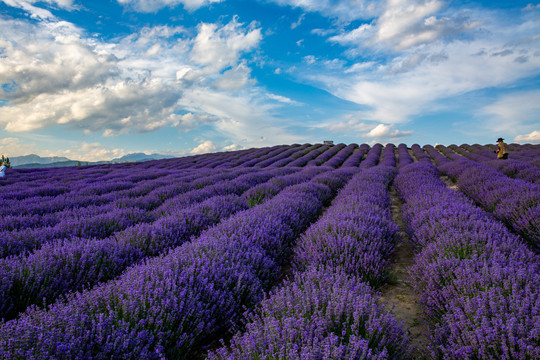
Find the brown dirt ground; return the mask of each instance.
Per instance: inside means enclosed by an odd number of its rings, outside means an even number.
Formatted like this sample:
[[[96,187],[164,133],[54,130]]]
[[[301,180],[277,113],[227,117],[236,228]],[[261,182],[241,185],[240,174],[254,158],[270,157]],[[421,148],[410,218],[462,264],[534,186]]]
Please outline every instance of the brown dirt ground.
[[[404,328],[408,328],[414,350],[414,358],[419,359],[424,358],[427,342],[426,335],[428,332],[427,324],[422,320],[422,310],[418,302],[418,295],[413,291],[412,284],[412,280],[409,274],[408,268],[413,264],[416,253],[413,246],[404,230],[404,226],[401,209],[401,203],[393,188],[390,193],[392,202],[392,214],[393,220],[401,229],[400,233],[401,242],[396,245],[394,256],[393,281],[380,289],[381,293],[381,303],[387,303],[390,308],[393,307],[391,312],[398,320],[403,322]]]

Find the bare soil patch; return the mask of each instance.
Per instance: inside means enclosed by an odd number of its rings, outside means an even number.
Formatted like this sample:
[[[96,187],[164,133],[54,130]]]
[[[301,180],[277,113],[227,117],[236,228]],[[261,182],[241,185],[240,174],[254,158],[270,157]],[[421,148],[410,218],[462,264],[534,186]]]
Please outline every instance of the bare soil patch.
[[[390,193],[392,204],[392,216],[393,220],[401,229],[399,233],[401,241],[396,245],[394,256],[393,281],[380,289],[382,303],[387,303],[390,308],[392,308],[391,312],[398,320],[403,322],[405,328],[408,328],[409,334],[411,335],[412,345],[415,349],[415,359],[419,359],[424,358],[427,344],[426,334],[428,333],[428,326],[422,318],[422,309],[418,302],[418,295],[413,290],[411,277],[409,273],[409,268],[414,262],[416,252],[406,232],[402,216],[401,207],[401,202],[393,188]]]
[[[447,176],[445,175],[441,175],[440,178],[447,186],[449,188],[454,190],[458,190],[458,186],[457,186],[456,182],[455,182]]]

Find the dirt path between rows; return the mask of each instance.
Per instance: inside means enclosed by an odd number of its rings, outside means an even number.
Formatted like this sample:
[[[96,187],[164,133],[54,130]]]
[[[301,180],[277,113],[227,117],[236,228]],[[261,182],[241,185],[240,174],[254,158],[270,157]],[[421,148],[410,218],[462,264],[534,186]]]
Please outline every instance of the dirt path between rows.
[[[414,359],[419,359],[424,358],[427,342],[426,336],[428,329],[426,325],[422,320],[422,310],[418,302],[418,295],[413,291],[412,284],[412,280],[408,270],[413,263],[416,254],[413,246],[404,230],[404,224],[401,209],[401,203],[393,187],[390,192],[392,204],[391,208],[393,221],[401,228],[399,233],[401,241],[396,246],[394,254],[394,281],[380,289],[382,303],[386,303],[394,309],[390,312],[400,321],[403,321],[404,328],[408,328],[412,341],[412,345],[415,349]]]

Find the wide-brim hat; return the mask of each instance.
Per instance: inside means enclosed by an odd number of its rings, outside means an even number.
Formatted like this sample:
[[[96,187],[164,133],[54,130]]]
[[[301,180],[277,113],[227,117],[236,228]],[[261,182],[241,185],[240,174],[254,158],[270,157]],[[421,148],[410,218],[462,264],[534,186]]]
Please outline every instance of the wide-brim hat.
[[[504,141],[504,139],[502,138],[498,138],[497,141],[498,142]]]

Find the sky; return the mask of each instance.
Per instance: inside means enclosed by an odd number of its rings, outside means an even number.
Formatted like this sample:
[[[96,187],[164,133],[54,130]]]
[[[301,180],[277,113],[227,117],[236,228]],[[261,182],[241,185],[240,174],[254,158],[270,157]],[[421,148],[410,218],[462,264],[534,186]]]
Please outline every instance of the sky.
[[[376,0],[43,0],[0,0],[0,153],[13,157],[34,153],[43,156],[62,156],[83,161],[108,160],[134,152],[155,153],[178,156],[287,144],[323,142],[369,144],[494,144],[500,136],[510,143],[540,143],[540,3],[517,0]]]

